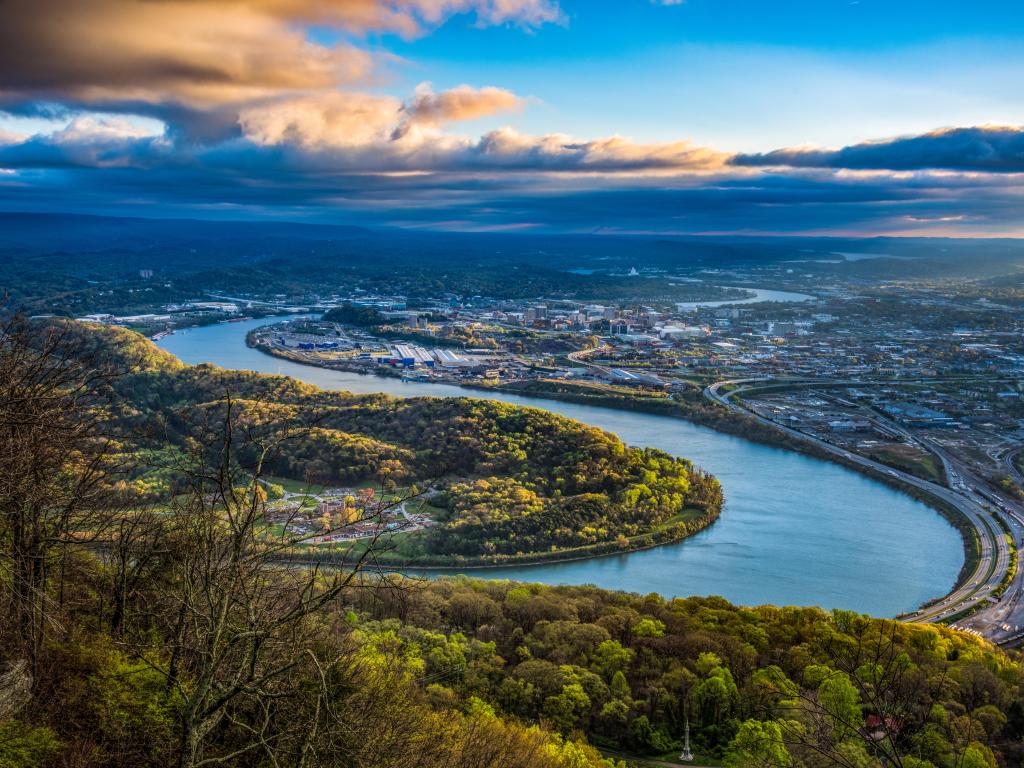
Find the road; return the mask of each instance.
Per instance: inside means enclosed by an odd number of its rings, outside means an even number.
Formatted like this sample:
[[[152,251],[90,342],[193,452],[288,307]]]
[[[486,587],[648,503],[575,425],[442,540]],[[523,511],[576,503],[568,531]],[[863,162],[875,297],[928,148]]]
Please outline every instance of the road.
[[[638,755],[610,750],[601,750],[604,756],[613,758],[617,760],[623,760],[637,765],[648,766],[656,766],[660,768],[711,768],[713,767],[691,762],[675,762],[647,757]]]
[[[1022,450],[1024,450],[1024,446],[1014,445],[1001,454],[1000,459],[1005,467],[1008,474],[1016,484],[1024,489],[1024,477],[1018,469],[1016,465],[1013,461],[1014,456]]]
[[[594,354],[610,347],[605,341],[600,340],[597,347],[588,349],[572,351],[565,356],[570,361],[586,367],[596,372],[600,375],[610,375],[610,368],[590,362],[588,358]]]
[[[1001,645],[1018,645],[1024,636],[1024,572],[1018,567],[1013,579],[999,601],[973,614],[954,625],[986,637]],[[943,447],[930,440],[920,441],[939,456],[943,461],[952,484],[959,485],[960,492],[981,500],[993,514],[1001,519],[1018,547],[1024,539],[1024,507],[1004,493],[998,493],[986,488],[986,481],[974,474],[970,468],[948,455]]]
[[[976,530],[981,545],[979,562],[970,575],[952,592],[911,614],[901,617],[905,621],[930,622],[949,621],[964,613],[979,609],[969,622],[963,622],[964,628],[1007,643],[1006,630],[995,631],[992,627],[993,613],[999,606],[993,606],[993,594],[1000,585],[1010,565],[1011,549],[1001,528],[993,518],[989,508],[975,492],[960,492],[922,479],[851,452],[757,414],[733,400],[734,396],[754,384],[764,384],[766,378],[718,381],[704,390],[705,397],[726,407],[809,443],[848,462],[897,479],[955,507]],[[1007,590],[1006,605],[1019,603],[1020,590],[1013,589],[1022,581],[1019,573],[1013,585]],[[1024,627],[1024,606],[1020,606],[1021,619],[1020,626]],[[949,460],[943,450],[939,455],[945,464]],[[726,394],[721,391],[726,386],[737,387]],[[985,629],[972,629],[975,624]],[[1008,623],[1004,619],[995,626]]]
[[[947,447],[930,437],[913,433],[881,414],[871,413],[870,418],[889,431],[900,435],[910,443],[937,456],[942,462],[948,485],[952,489],[987,511],[995,523],[994,531],[998,537],[1008,530],[1015,544],[1019,545],[1024,537],[1024,507],[1002,489],[993,489],[988,480],[979,476],[973,468],[949,453]],[[984,636],[999,644],[1014,644],[1024,637],[1024,574],[1018,567],[1013,579],[996,603],[994,597],[987,598],[973,614],[952,625],[957,628]],[[1022,447],[1014,444],[1000,450],[994,459],[1002,461],[1011,477],[1019,484],[1022,479],[1012,462],[1013,457]],[[996,569],[1001,575],[1000,584],[1007,571]],[[995,518],[1002,521],[1001,527]]]

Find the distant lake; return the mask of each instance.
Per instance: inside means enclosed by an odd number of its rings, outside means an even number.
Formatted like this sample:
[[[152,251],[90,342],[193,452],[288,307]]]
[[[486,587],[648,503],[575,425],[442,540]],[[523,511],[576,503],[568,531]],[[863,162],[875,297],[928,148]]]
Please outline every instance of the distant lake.
[[[676,596],[717,594],[743,606],[769,603],[847,608],[879,616],[896,616],[949,591],[963,562],[961,539],[953,527],[929,507],[897,491],[837,465],[750,442],[677,419],[496,393],[492,399],[550,410],[611,431],[632,445],[651,446],[691,459],[720,478],[727,500],[721,519],[710,528],[682,542],[641,552],[583,561],[471,572],[478,576],[561,584],[592,584],[611,589]],[[158,344],[190,365],[208,361],[222,367],[285,374],[317,386],[360,393],[385,392],[400,397],[423,395],[481,397],[481,393],[449,385],[411,382],[310,367],[266,355],[244,344],[249,329],[282,320],[276,317],[179,331]]]

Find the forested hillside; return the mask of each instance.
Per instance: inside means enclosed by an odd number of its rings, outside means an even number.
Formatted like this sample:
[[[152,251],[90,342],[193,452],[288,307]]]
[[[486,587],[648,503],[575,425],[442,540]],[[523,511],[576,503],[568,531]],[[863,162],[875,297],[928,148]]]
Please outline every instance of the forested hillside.
[[[407,653],[425,672],[429,697],[443,703],[478,697],[503,714],[530,721],[542,720],[563,734],[583,732],[592,743],[620,752],[664,755],[680,749],[687,721],[696,753],[732,766],[879,766],[982,768],[1019,764],[1024,754],[1024,707],[1021,700],[1024,666],[983,641],[935,626],[897,624],[842,611],[828,612],[813,608],[737,608],[719,597],[666,600],[656,595],[628,595],[587,587],[558,587],[451,578],[385,597],[360,595],[353,603],[349,623],[367,638],[387,637],[397,653]]]
[[[723,501],[719,483],[687,461],[656,450],[627,447],[616,436],[546,411],[469,398],[396,398],[380,395],[361,396],[320,390],[288,378],[218,369],[210,366],[185,367],[136,334],[121,330],[73,328],[120,370],[133,372],[112,378],[118,432],[124,439],[126,457],[142,449],[166,458],[167,448],[181,448],[198,437],[212,414],[222,414],[227,396],[231,396],[237,419],[265,436],[289,433],[286,444],[266,455],[263,467],[271,475],[326,485],[342,485],[370,481],[388,490],[424,482],[446,490],[435,501],[444,520],[409,551],[437,562],[447,556],[494,561],[554,550],[600,547],[613,551],[680,538],[713,522]],[[167,472],[135,458],[131,487],[148,500],[157,500],[171,493]]]

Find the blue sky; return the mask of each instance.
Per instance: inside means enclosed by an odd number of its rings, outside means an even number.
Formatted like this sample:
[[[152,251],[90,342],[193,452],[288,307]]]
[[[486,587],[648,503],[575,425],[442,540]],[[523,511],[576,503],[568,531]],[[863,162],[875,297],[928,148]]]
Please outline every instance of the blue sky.
[[[1024,122],[1024,6],[1008,2],[955,2],[814,0],[803,2],[771,2],[764,0],[690,0],[680,5],[599,1],[561,3],[568,21],[527,36],[513,26],[483,29],[455,20],[420,40],[376,39],[408,62],[393,67],[398,91],[426,78],[442,88],[473,80],[496,83],[538,99],[516,123],[533,132],[559,130],[581,135],[621,133],[642,141],[665,141],[682,136],[738,152],[805,143],[840,145],[874,137],[920,132],[942,126]]]
[[[287,216],[385,225],[538,230],[784,233],[1017,235],[1024,232],[1024,214],[1018,212],[1024,159],[1024,8],[1019,3],[900,0],[687,0],[681,4],[642,0],[280,0],[96,0],[87,7],[72,0],[8,0],[0,15],[0,208],[69,209],[153,215]],[[615,201],[611,208],[592,205],[603,196]]]

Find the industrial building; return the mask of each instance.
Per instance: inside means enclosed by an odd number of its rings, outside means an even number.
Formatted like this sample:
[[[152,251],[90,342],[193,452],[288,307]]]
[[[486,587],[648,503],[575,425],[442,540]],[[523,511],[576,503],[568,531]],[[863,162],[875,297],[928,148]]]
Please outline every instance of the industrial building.
[[[404,344],[395,344],[392,349],[391,363],[395,365],[401,365],[407,367],[415,367],[421,365],[432,368],[435,362],[434,357],[425,349],[419,346]]]
[[[399,343],[393,346],[388,361],[393,365],[411,368],[419,367],[462,368],[472,368],[478,366],[479,362],[453,350],[436,348],[429,350],[419,346]]]
[[[442,367],[473,367],[477,365],[477,362],[455,352],[451,350],[441,349],[434,349],[431,354],[433,355],[438,365]]]

